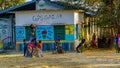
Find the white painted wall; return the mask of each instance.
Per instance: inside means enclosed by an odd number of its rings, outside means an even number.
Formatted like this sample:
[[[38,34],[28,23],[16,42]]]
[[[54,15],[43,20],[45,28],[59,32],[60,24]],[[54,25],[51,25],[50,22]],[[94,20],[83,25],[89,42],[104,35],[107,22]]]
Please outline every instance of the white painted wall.
[[[74,24],[78,23],[79,21],[79,13],[78,12],[74,12]]]
[[[75,28],[74,26],[75,30],[75,33],[74,31],[75,34],[74,33],[75,40],[75,47],[79,45],[78,44],[80,43],[80,40],[76,38],[76,24],[78,24],[78,36],[81,32],[81,24],[79,23],[84,22],[84,13],[80,13],[76,12],[74,14],[74,20]]]
[[[75,26],[75,30],[74,34],[75,32],[74,36],[75,34],[75,38],[77,41],[76,32],[76,24],[78,24],[78,32],[80,35],[81,31],[81,24],[79,23],[84,22],[84,13],[75,12],[74,15],[74,22]]]
[[[21,26],[33,24],[42,25],[60,25],[64,24],[62,25],[69,24],[74,24],[74,12],[68,11],[40,11],[34,12],[36,11],[32,11],[28,12],[18,12],[15,14],[16,20],[15,18],[16,24],[16,26]]]
[[[80,23],[84,21],[84,13],[75,12],[74,15],[74,23],[76,24]]]

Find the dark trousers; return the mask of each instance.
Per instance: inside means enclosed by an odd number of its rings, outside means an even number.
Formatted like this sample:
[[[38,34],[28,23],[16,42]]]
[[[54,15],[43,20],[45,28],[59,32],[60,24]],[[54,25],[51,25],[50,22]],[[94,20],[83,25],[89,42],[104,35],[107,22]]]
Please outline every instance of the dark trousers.
[[[31,58],[33,53],[33,48],[31,49],[27,47],[26,54],[26,55],[24,56],[29,57]]]
[[[24,57],[26,55],[27,47],[24,47]]]
[[[82,54],[82,46],[77,46],[76,49],[77,53],[80,53],[81,52]],[[79,50],[80,48],[80,51]]]

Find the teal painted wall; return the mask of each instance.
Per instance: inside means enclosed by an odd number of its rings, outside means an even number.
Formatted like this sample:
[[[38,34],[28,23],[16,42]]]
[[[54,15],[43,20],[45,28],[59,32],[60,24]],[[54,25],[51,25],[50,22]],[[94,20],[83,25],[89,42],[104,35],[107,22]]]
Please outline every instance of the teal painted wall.
[[[54,41],[56,37],[59,37],[61,41],[61,45],[64,51],[73,51],[74,49],[74,26],[72,25],[55,25],[53,26],[36,26],[35,35],[35,36],[37,39],[37,41],[41,40],[43,43],[43,48],[42,46],[43,51],[54,51],[55,49]],[[26,39],[29,43],[30,39],[30,34],[31,36],[30,32],[31,34],[30,27],[28,26],[21,26],[23,28],[23,27],[26,29],[22,30],[23,32],[24,30],[23,36],[25,36],[25,38],[21,36],[23,35],[18,36],[20,35],[16,34],[17,36],[17,38],[16,38],[17,42],[16,41],[17,47],[16,45],[16,50],[20,51],[24,51],[23,50],[24,45],[22,43],[23,39]],[[45,31],[46,31],[46,36],[44,39],[43,36],[42,32]],[[21,30],[17,30],[16,28],[16,32],[19,33],[21,33],[19,31]],[[20,26],[16,26],[16,27],[20,27]],[[21,39],[19,40],[17,40],[17,39]],[[20,38],[21,37],[23,38]]]

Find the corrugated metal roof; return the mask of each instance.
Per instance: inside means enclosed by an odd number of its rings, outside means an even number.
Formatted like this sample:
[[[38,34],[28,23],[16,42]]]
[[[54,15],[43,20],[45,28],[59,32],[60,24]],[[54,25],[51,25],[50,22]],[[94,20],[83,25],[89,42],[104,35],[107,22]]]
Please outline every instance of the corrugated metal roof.
[[[7,9],[0,12],[0,15],[5,14],[11,11],[25,11],[25,10],[35,10],[36,7],[35,6],[37,6],[35,4],[36,1],[34,0],[25,3],[18,6],[17,6]],[[44,0],[46,2],[46,4],[51,5],[51,6],[54,6],[62,9],[68,9],[68,8],[72,10],[72,9],[80,9],[80,8],[72,7],[72,5],[71,6],[68,4],[68,6],[66,6],[64,5],[65,3],[64,4],[61,4],[61,2],[53,2],[49,0]],[[34,8],[34,9],[28,9],[28,8],[31,8],[30,6],[32,6],[32,8]],[[33,5],[30,4],[33,4]],[[34,5],[34,7],[33,6]],[[30,5],[30,6],[29,6]],[[21,9],[22,8],[22,9]]]
[[[87,11],[87,12],[84,13],[90,15],[95,15],[95,12],[91,11]]]
[[[27,2],[18,6],[13,7],[2,11],[0,13],[1,14],[11,11],[12,11],[18,8],[31,4],[35,2],[36,1],[29,1],[31,2]]]
[[[15,11],[15,9],[17,9],[21,7],[25,7],[24,6],[37,2],[34,0],[32,1],[30,1],[25,3],[18,6],[13,7],[2,11],[1,10],[0,14],[6,13],[10,11]],[[47,0],[44,1],[49,5],[51,5],[59,8],[64,9],[64,6],[59,5]]]

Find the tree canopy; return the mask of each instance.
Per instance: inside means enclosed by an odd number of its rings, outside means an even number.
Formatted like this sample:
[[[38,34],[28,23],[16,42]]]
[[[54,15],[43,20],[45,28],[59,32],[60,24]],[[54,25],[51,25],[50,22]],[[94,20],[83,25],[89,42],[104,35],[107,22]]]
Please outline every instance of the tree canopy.
[[[85,11],[91,11],[95,12],[95,15],[94,16],[100,19],[99,20],[98,22],[97,20],[97,25],[100,27],[108,27],[113,28],[118,30],[118,33],[120,33],[120,28],[119,30],[120,26],[120,12],[119,14],[120,10],[120,0],[65,0],[65,2],[67,2],[77,6],[81,6],[85,8],[86,9],[88,9]]]
[[[0,11],[7,9],[11,7],[19,5],[24,3],[26,1],[24,0],[0,0]]]

